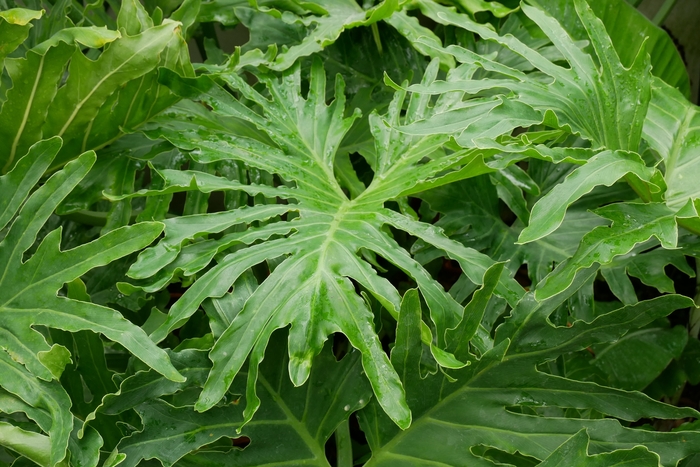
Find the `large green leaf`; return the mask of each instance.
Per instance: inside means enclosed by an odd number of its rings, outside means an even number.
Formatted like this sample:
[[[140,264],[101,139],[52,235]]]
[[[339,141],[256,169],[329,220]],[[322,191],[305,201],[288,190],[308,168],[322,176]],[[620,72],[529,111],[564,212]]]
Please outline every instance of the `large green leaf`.
[[[0,134],[10,145],[3,145],[0,149],[0,160],[3,164],[2,172],[6,172],[12,168],[18,157],[26,153],[27,148],[42,138],[42,127],[46,119],[48,109],[55,96],[65,68],[72,55],[76,53],[75,42],[91,47],[101,47],[119,37],[119,33],[105,29],[91,28],[74,28],[63,30],[48,41],[42,44],[41,51],[30,49],[25,58],[16,58],[7,60],[6,67],[13,86],[10,90],[0,112]]]
[[[533,206],[528,227],[522,231],[518,239],[519,243],[525,243],[543,238],[555,230],[564,219],[567,207],[583,195],[592,191],[594,187],[601,185],[610,186],[628,174],[632,174],[642,180],[651,180],[653,169],[648,168],[636,153],[614,152],[604,151],[593,157],[584,165],[571,172],[564,181],[556,186]]]
[[[661,404],[640,393],[622,391],[570,380],[538,371],[536,365],[562,354],[585,348],[591,344],[617,339],[629,330],[667,314],[672,310],[690,304],[689,299],[678,296],[667,296],[610,312],[589,323],[577,321],[570,327],[553,327],[547,320],[548,315],[583,283],[579,283],[545,304],[538,304],[530,294],[524,298],[497,332],[496,346],[475,363],[459,371],[439,372],[422,379],[420,375],[420,304],[416,291],[409,291],[403,299],[396,344],[391,355],[392,362],[402,378],[414,417],[413,425],[405,431],[397,430],[373,403],[359,413],[360,421],[372,449],[372,459],[365,465],[494,465],[480,454],[486,446],[507,453],[553,460],[564,453],[558,448],[580,430],[586,429],[591,438],[588,450],[593,454],[610,453],[600,458],[610,460],[624,456],[617,450],[631,450],[640,444],[660,456],[662,465],[671,466],[696,450],[689,436],[699,436],[696,432],[662,433],[626,428],[614,419],[588,419],[579,415],[564,416],[564,409],[591,409],[629,421],[644,417],[675,418],[684,412],[690,417],[695,411]]]
[[[157,114],[180,100],[157,81],[157,68],[163,66],[187,76],[194,75],[184,34],[192,19],[188,17],[197,9],[198,1],[187,0],[171,15],[171,19],[179,21],[169,35],[161,35],[138,0],[129,0],[122,3],[116,26],[126,30],[129,35],[143,38],[145,44],[150,42],[147,48],[134,54],[123,67],[115,67],[120,71],[128,69],[133,64],[134,73],[125,86],[115,87],[118,91],[108,97],[89,125],[90,135],[85,137],[83,145],[86,149],[100,148],[113,142],[125,133],[130,133]],[[131,46],[133,50],[139,44],[135,41]],[[102,85],[108,85],[106,80]]]
[[[339,0],[332,2],[325,2],[318,0],[311,0],[300,5],[294,4],[286,5],[289,9],[262,7],[255,14],[259,23],[254,26],[246,21],[254,33],[263,36],[256,40],[251,36],[252,47],[271,44],[276,52],[279,43],[273,39],[277,33],[283,41],[279,46],[282,50],[278,54],[273,53],[269,61],[265,60],[261,63],[273,70],[285,70],[292,66],[298,59],[321,51],[325,47],[335,42],[344,30],[361,26],[367,26],[389,17],[398,9],[399,4],[398,0],[384,0],[366,10],[353,0]],[[240,64],[246,64],[250,57],[257,57],[261,55],[260,50],[253,48],[240,57]],[[281,34],[286,30],[290,30],[288,35]],[[268,21],[262,18],[269,16]]]
[[[632,465],[643,467],[655,467],[659,465],[659,457],[644,447],[640,446],[630,449],[622,449],[609,453],[604,453],[591,456],[588,455],[588,444],[589,440],[587,432],[582,429],[559,447],[538,466],[543,467],[562,467],[566,466],[577,467],[612,467],[620,465]]]
[[[54,379],[58,379],[71,356],[65,347],[47,342],[45,336],[36,330],[33,326],[54,328],[73,332],[87,330],[100,333],[128,349],[136,356],[169,378],[181,380],[181,376],[170,363],[164,351],[157,348],[142,330],[125,319],[116,311],[87,302],[68,299],[57,294],[63,285],[98,267],[146,246],[162,231],[162,224],[145,223],[116,230],[95,241],[67,251],[60,251],[61,229],[54,230],[44,237],[31,257],[23,261],[24,253],[33,245],[40,230],[58,204],[85,175],[94,161],[94,153],[85,153],[49,179],[25,201],[0,244],[0,291],[0,329],[3,335],[1,356],[4,368],[0,385],[32,406],[48,410],[53,418],[48,432],[50,439],[50,465],[54,465],[64,458],[73,423],[70,400],[64,390]],[[54,138],[36,144],[25,157],[19,160],[14,170],[3,177],[4,186],[10,189],[10,200],[18,200],[14,192],[27,194],[27,187],[36,182],[38,172],[51,162],[60,148],[60,138]],[[19,203],[11,201],[6,211],[10,217],[20,208]]]
[[[698,138],[700,134],[700,109],[685,99],[679,91],[659,80],[655,80],[652,89],[652,99],[644,126],[644,138],[653,149],[657,151],[663,162],[664,172],[664,178],[668,187],[665,195],[666,203],[672,208],[679,209],[690,199],[700,198],[700,192],[697,185],[694,181],[698,173],[698,163],[700,151],[700,145]]]
[[[684,384],[697,382],[697,311],[691,300],[674,292],[693,294],[691,256],[698,256],[699,198],[695,184],[697,108],[683,99],[688,79],[668,37],[618,0],[532,0],[521,7],[509,1],[322,2],[211,0],[126,0],[83,4],[69,0],[23,2],[0,0],[0,102],[0,284],[0,464],[61,466],[170,465],[190,466],[267,465],[383,465],[690,465],[700,454],[697,421],[668,432],[652,429],[699,417],[695,410],[662,404],[636,391],[675,402]],[[250,40],[226,60],[217,40],[248,29]],[[185,37],[209,58],[192,72]],[[352,412],[356,411],[369,446],[360,444]],[[334,90],[325,80],[337,73]]]
[[[39,333],[29,330],[30,325],[43,325],[71,331],[91,329],[121,343],[142,359],[175,380],[181,378],[168,362],[166,355],[145,338],[145,334],[112,311],[86,302],[75,302],[55,295],[58,289],[65,283],[73,280],[88,271],[148,245],[161,232],[162,226],[157,223],[145,223],[121,229],[81,247],[63,252],[59,250],[60,230],[55,230],[45,237],[30,260],[22,262],[22,255],[33,243],[39,230],[58,203],[84,175],[94,161],[94,154],[86,153],[68,169],[54,176],[28,199],[1,244],[0,251],[4,271],[0,279],[3,289],[2,314],[4,328],[28,351],[15,357],[44,380],[53,378],[41,363],[37,354],[50,349]],[[48,159],[56,155],[46,151]]]
[[[362,351],[364,368],[382,405],[398,424],[407,427],[410,417],[403,402],[402,389],[381,348],[371,325],[372,316],[351,285],[350,278],[362,286],[396,317],[399,297],[393,286],[356,255],[362,247],[375,252],[412,276],[426,299],[441,344],[445,330],[458,322],[463,310],[381,227],[386,223],[435,245],[459,262],[472,281],[478,284],[493,260],[446,238],[440,230],[381,207],[384,203],[464,157],[460,152],[449,154],[434,151],[447,139],[446,135],[407,137],[394,128],[402,120],[399,115],[406,93],[398,92],[386,117],[373,114],[369,119],[376,142],[377,159],[372,184],[359,196],[349,201],[338,184],[333,173],[335,150],[355,117],[342,118],[344,103],[341,80],[336,82],[336,100],[329,106],[325,104],[325,75],[318,61],[312,67],[309,96],[301,97],[298,67],[287,73],[281,81],[265,75],[260,76],[272,95],[272,101],[261,96],[236,75],[225,75],[231,85],[263,108],[263,115],[250,111],[207,77],[189,81],[164,71],[163,78],[176,93],[204,101],[217,112],[252,122],[276,144],[265,144],[244,134],[226,134],[188,130],[180,125],[156,129],[148,134],[164,136],[180,148],[193,151],[191,157],[205,164],[232,157],[296,183],[294,190],[276,189],[279,196],[299,201],[291,205],[300,215],[287,224],[276,222],[258,228],[191,245],[200,252],[207,247],[213,254],[236,243],[246,245],[255,240],[294,231],[292,235],[243,248],[217,260],[217,264],[196,281],[170,311],[167,321],[151,335],[158,342],[193,314],[206,297],[220,297],[245,270],[265,260],[289,255],[255,291],[212,349],[213,370],[196,407],[201,411],[217,403],[249,354],[255,363],[260,358],[272,331],[293,323],[290,339],[290,375],[295,384],[302,384],[308,376],[310,361],[330,332],[346,333],[352,345]],[[165,246],[146,251],[131,271],[133,277],[143,279],[165,267],[174,257]],[[501,124],[496,130],[484,120],[500,121],[500,114],[483,114],[479,110],[497,108],[501,101],[486,100],[474,104],[475,133],[508,131],[519,123]],[[502,277],[495,291],[514,304],[522,294],[522,288],[510,278]],[[406,123],[430,114],[426,99],[414,96],[407,103],[411,116]],[[194,173],[197,188],[206,191],[213,178]],[[243,210],[227,213],[229,225],[246,221]],[[220,178],[215,186],[228,185],[233,189],[258,190]],[[190,219],[185,217],[169,223],[169,229],[177,229]],[[435,61],[424,79],[433,80],[438,67]],[[206,225],[192,226],[202,234],[210,231]],[[178,183],[165,184],[165,190],[175,189]],[[189,273],[201,270],[207,263],[201,263]],[[246,415],[251,416],[257,406],[252,405]],[[422,160],[426,156],[434,158],[429,164]],[[254,384],[255,373],[251,371],[250,384]],[[195,186],[188,180],[186,189]],[[168,282],[158,282],[160,288]]]
[[[65,85],[58,90],[48,109],[46,121],[42,129],[44,135],[58,135],[67,138],[62,154],[53,165],[65,163],[71,153],[82,151],[86,147],[94,120],[103,104],[115,91],[128,82],[143,75],[154,68],[159,62],[159,54],[177,33],[179,23],[169,21],[134,36],[124,36],[103,52],[96,61],[90,60],[80,53],[73,55],[68,69],[69,77]]]
[[[512,35],[500,36],[489,27],[476,23],[465,16],[430,2],[419,2],[422,11],[439,22],[465,28],[487,40],[494,41],[522,56],[547,77],[543,80],[541,75],[528,75],[515,69],[476,55],[461,47],[451,46],[446,49],[459,61],[476,64],[504,79],[465,80],[431,84],[430,88],[414,86],[411,90],[436,93],[454,90],[477,92],[481,89],[506,88],[518,93],[521,101],[539,110],[554,112],[559,125],[568,125],[572,131],[589,140],[594,148],[636,151],[640,144],[644,119],[651,95],[651,81],[649,57],[643,46],[628,69],[623,66],[601,21],[593,13],[585,0],[577,0],[573,3],[594,49],[597,59],[581,50],[557,21],[539,9],[523,5],[523,12],[542,29],[569,64],[568,69],[556,64]]]
[[[619,203],[599,208],[596,213],[612,221],[612,225],[597,227],[584,236],[575,254],[564,262],[538,286],[536,293],[537,299],[546,299],[566,289],[573,281],[578,270],[585,269],[596,263],[603,265],[609,263],[617,256],[629,253],[636,245],[656,237],[664,248],[673,249],[677,247],[678,232],[677,221],[678,214],[662,203],[635,204]]]
[[[2,11],[0,11],[0,67],[3,66],[5,58],[18,47],[27,37],[32,26],[31,21],[39,19],[42,15],[42,11],[36,11],[20,8],[15,8]]]
[[[674,358],[679,359],[688,340],[687,330],[682,326],[670,328],[659,325],[653,325],[627,334],[623,338],[612,344],[594,347],[595,357],[589,364],[598,368],[598,374],[605,375],[605,379],[599,382],[605,385],[627,390],[642,390],[658,377]]]
[[[155,68],[160,65],[169,67],[187,75],[192,73],[185,42],[181,36],[181,22],[166,20],[156,27],[139,2],[125,2],[118,22],[121,32],[95,27],[69,27],[62,29],[27,51],[25,57],[8,59],[6,63],[8,74],[12,84],[0,113],[0,134],[9,143],[0,148],[0,164],[4,173],[10,170],[18,158],[36,141],[56,135],[63,137],[64,145],[52,168],[58,167],[75,155],[88,149],[97,149],[113,141],[126,131],[130,131],[178,100],[166,88],[158,84]],[[96,59],[85,55],[77,44],[93,49],[105,48]]]
[[[446,49],[460,62],[481,67],[493,76],[483,80],[463,79],[433,83],[429,86],[410,86],[411,90],[428,94],[455,91],[475,93],[491,89],[506,88],[518,93],[519,100],[544,113],[546,124],[559,126],[588,140],[594,151],[605,150],[610,151],[576,160],[566,153],[543,145],[522,145],[506,146],[484,142],[477,145],[535,156],[546,158],[556,153],[559,159],[549,159],[555,162],[566,160],[584,165],[535,205],[529,220],[531,226],[522,232],[519,241],[526,242],[538,239],[552,232],[563,219],[567,206],[599,184],[610,185],[623,176],[644,201],[661,201],[660,173],[646,167],[642,159],[634,153],[628,154],[618,151],[638,151],[642,138],[642,129],[651,94],[650,59],[642,47],[629,69],[624,67],[614,49],[602,23],[593,13],[585,1],[577,1],[573,4],[597,55],[593,56],[583,52],[556,20],[535,8],[523,6],[523,12],[542,29],[568,62],[568,69],[556,64],[512,35],[499,36],[492,30],[450,10],[428,2],[419,3],[423,11],[437,21],[465,28],[522,56],[541,72],[527,74],[459,47],[451,46]],[[636,166],[634,170],[623,169],[628,163]]]
[[[157,458],[164,465],[170,465],[179,460],[178,465],[239,465],[243,466],[290,465],[329,466],[324,451],[325,443],[338,425],[354,411],[364,407],[371,399],[371,390],[363,376],[359,352],[354,351],[337,362],[328,344],[315,359],[309,382],[302,387],[294,387],[280,368],[285,368],[288,360],[284,338],[278,333],[271,341],[260,369],[257,382],[263,406],[254,420],[243,427],[243,405],[237,395],[246,392],[245,372],[240,373],[232,387],[231,402],[214,408],[204,413],[198,413],[190,406],[174,406],[156,397],[175,392],[172,383],[151,372],[138,373],[124,381],[121,394],[111,399],[124,405],[124,394],[129,408],[134,407],[143,420],[144,429],[124,439],[116,449],[127,456],[120,466],[134,466],[142,459]],[[175,356],[173,360],[205,376],[210,365],[203,351],[186,350]],[[244,450],[232,449],[222,449],[214,443],[222,437],[235,438],[246,436],[251,442]],[[242,398],[258,396],[249,393]]]
[[[690,94],[690,81],[685,64],[671,37],[662,29],[654,24],[641,12],[624,0],[597,0],[588,2],[594,13],[601,19],[622,63],[628,66],[634,61],[637,51],[646,42],[646,48],[649,53],[652,66],[652,74],[672,86],[679,89],[688,98]],[[573,3],[567,0],[529,0],[530,3],[539,7],[557,19],[573,38],[579,40],[587,40],[587,34],[575,12]]]

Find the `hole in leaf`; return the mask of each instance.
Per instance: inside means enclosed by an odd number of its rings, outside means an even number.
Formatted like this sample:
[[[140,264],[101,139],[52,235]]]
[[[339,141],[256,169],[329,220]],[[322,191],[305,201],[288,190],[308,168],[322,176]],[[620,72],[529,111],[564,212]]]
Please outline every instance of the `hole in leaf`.
[[[203,446],[198,449],[199,452],[220,453],[224,453],[232,451],[232,449],[243,450],[251,443],[251,439],[245,436],[234,438],[223,436]],[[212,438],[215,436],[212,432],[208,434]]]
[[[333,347],[333,353],[337,361],[339,361],[353,349],[349,341],[345,335],[341,333],[334,333],[332,337]]]
[[[242,437],[234,438],[230,438],[231,445],[240,449],[244,449],[251,443],[251,439],[246,436],[240,436]]]

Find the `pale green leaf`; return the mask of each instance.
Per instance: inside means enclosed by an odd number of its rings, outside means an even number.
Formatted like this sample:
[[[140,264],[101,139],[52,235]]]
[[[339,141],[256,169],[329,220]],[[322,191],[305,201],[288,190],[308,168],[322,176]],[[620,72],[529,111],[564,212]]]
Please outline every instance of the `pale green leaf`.
[[[39,19],[43,15],[43,11],[37,11],[21,8],[14,8],[3,11],[0,11],[0,69],[2,68],[5,58],[24,42],[27,37],[32,26],[31,21]]]
[[[630,173],[643,181],[649,181],[653,173],[653,169],[648,168],[637,154],[633,153],[605,151],[595,156],[584,165],[576,169],[568,175],[564,181],[556,186],[545,196],[538,201],[532,209],[529,226],[521,232],[517,242],[527,243],[544,237],[556,230],[563,220],[568,206],[595,187],[601,185],[610,186]]]
[[[286,73],[282,81],[261,75],[274,100],[265,99],[234,74],[225,75],[225,79],[266,111],[263,116],[243,106],[206,77],[188,81],[163,71],[161,79],[183,96],[204,100],[218,113],[247,120],[268,134],[280,150],[260,140],[241,135],[224,136],[213,132],[196,142],[187,131],[149,131],[154,136],[160,134],[184,149],[192,150],[192,157],[199,162],[211,163],[230,156],[298,183],[292,195],[298,200],[300,217],[290,224],[297,232],[288,239],[278,239],[237,251],[219,260],[217,265],[196,281],[172,309],[168,320],[152,337],[158,341],[190,316],[205,298],[221,296],[245,270],[263,261],[283,255],[290,255],[253,294],[214,347],[212,354],[215,364],[197,409],[209,408],[219,399],[249,353],[260,355],[271,332],[290,323],[298,323],[299,331],[308,334],[302,339],[292,326],[290,377],[299,385],[306,379],[310,358],[329,332],[340,329],[364,355],[365,369],[382,404],[404,424],[409,416],[397,403],[401,398],[395,376],[385,373],[387,366],[374,337],[364,331],[369,316],[362,302],[351,290],[346,278],[330,280],[329,271],[350,277],[364,287],[396,316],[398,302],[394,288],[354,255],[361,246],[377,253],[407,272],[418,282],[440,333],[461,320],[461,310],[435,281],[378,227],[385,222],[428,236],[461,262],[476,283],[480,283],[486,270],[493,262],[486,257],[450,241],[418,223],[406,224],[399,213],[376,218],[372,214],[386,200],[396,196],[422,179],[430,177],[463,156],[454,154],[446,163],[434,149],[447,140],[446,136],[408,137],[393,126],[401,123],[399,112],[406,93],[398,92],[386,117],[371,116],[370,125],[377,141],[377,171],[371,185],[352,202],[341,192],[332,171],[334,153],[353,119],[341,120],[342,84],[336,83],[336,100],[328,106],[315,100],[326,93],[321,68],[315,63],[307,99],[298,97],[299,78],[297,70]],[[408,101],[410,123],[432,113],[425,98],[414,96]],[[523,290],[513,281],[504,279],[498,289],[515,304]],[[503,124],[496,129],[485,121],[472,134],[507,132],[518,126],[517,122]],[[502,122],[502,115],[477,113],[473,119],[486,118],[490,122]],[[439,63],[434,62],[424,78],[425,83],[433,79]],[[427,155],[436,158],[432,163],[422,163]],[[327,315],[330,303],[339,304]]]
[[[690,86],[688,72],[681,56],[670,35],[657,26],[638,9],[625,0],[598,0],[589,4],[594,13],[601,19],[621,61],[626,67],[635,60],[637,51],[645,41],[650,57],[653,75],[660,78],[672,86],[680,89],[685,96],[689,96]],[[574,39],[587,39],[587,34],[575,11],[573,3],[567,0],[529,0],[529,2],[554,16]]]
[[[42,335],[31,329],[31,325],[42,325],[71,331],[88,330],[99,332],[121,343],[165,374],[176,379],[182,378],[169,363],[163,351],[157,349],[141,330],[132,325],[113,310],[89,303],[70,300],[55,295],[64,283],[72,281],[91,269],[108,263],[150,243],[162,231],[162,225],[154,223],[119,229],[93,242],[68,251],[59,251],[60,230],[55,230],[45,237],[30,260],[22,262],[23,252],[32,245],[38,232],[56,206],[87,172],[94,161],[94,154],[86,153],[64,171],[58,172],[28,199],[0,245],[0,257],[4,265],[0,277],[3,293],[0,303],[2,320],[8,341],[18,346],[16,358],[38,377],[49,380],[54,377],[36,356],[40,352],[48,351],[49,347]]]
[[[460,47],[452,46],[445,50],[454,54],[457,60],[477,64],[487,70],[510,79],[444,82],[430,89],[413,86],[411,90],[435,93],[456,90],[471,92],[493,88],[508,88],[519,94],[520,100],[537,110],[553,112],[561,126],[567,125],[574,131],[592,142],[594,147],[603,147],[610,150],[637,150],[641,139],[643,120],[651,94],[648,56],[643,45],[629,69],[621,64],[602,23],[592,12],[585,0],[576,0],[574,4],[601,65],[596,64],[593,57],[583,52],[556,20],[536,8],[523,5],[523,11],[533,21],[538,24],[569,63],[570,69],[559,66],[511,35],[500,36],[488,27],[477,23],[467,17],[428,1],[420,1],[419,5],[423,12],[438,22],[465,28],[488,40],[494,41],[522,56],[536,68],[549,77],[546,81],[531,78],[522,72],[469,52]]]
[[[59,89],[48,108],[46,121],[42,129],[44,136],[58,135],[64,137],[65,143],[61,154],[54,165],[60,165],[70,159],[73,153],[84,150],[93,120],[107,99],[124,84],[143,75],[153,69],[159,62],[159,54],[177,33],[179,23],[167,21],[136,36],[126,36],[116,41],[94,61],[79,53],[73,54],[68,70],[69,76],[64,86]]]
[[[699,186],[695,182],[697,176],[700,145],[700,113],[699,108],[686,100],[679,91],[656,79],[653,84],[652,99],[644,126],[644,137],[652,148],[657,151],[664,163],[664,178],[668,187],[665,196],[666,203],[673,209],[679,209],[690,199],[700,198]]]
[[[99,27],[92,26],[88,27],[75,27],[62,29],[45,41],[32,48],[31,52],[44,56],[51,48],[56,47],[62,42],[71,45],[75,43],[91,48],[101,48],[110,43],[122,37],[121,32],[110,30],[105,27]]]
[[[480,12],[489,12],[498,18],[504,17],[517,10],[509,8],[500,3],[495,1],[475,0],[454,0],[455,3],[473,15]]]
[[[617,203],[597,209],[595,213],[613,222],[611,226],[600,226],[585,235],[575,254],[557,267],[537,288],[536,297],[540,300],[553,296],[565,289],[572,283],[578,270],[587,268],[596,263],[602,265],[609,263],[617,256],[627,254],[637,245],[656,236],[663,248],[672,249],[677,247],[678,230],[677,221],[678,214],[661,203],[638,204],[628,203]]]
[[[0,422],[0,445],[5,446],[22,455],[41,466],[50,466],[50,442],[48,437],[34,432],[24,430],[8,423]]]

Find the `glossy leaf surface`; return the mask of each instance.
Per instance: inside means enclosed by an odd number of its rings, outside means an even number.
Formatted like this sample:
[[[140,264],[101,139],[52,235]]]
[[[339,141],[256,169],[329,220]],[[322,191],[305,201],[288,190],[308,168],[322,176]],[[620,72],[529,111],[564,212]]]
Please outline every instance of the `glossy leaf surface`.
[[[599,452],[615,451],[604,458],[626,457],[624,452],[642,444],[660,455],[662,465],[673,465],[688,454],[686,433],[657,433],[631,430],[610,419],[588,419],[576,417],[532,416],[529,411],[554,405],[560,408],[579,409],[589,407],[625,420],[636,420],[642,412],[655,413],[657,417],[676,417],[681,409],[659,403],[640,393],[626,392],[557,377],[537,371],[535,365],[539,361],[624,334],[631,323],[641,323],[667,313],[670,308],[686,306],[688,299],[670,296],[614,311],[588,324],[580,321],[567,328],[556,328],[546,322],[546,318],[561,301],[574,292],[575,287],[543,307],[530,296],[525,297],[497,332],[497,344],[475,364],[448,375],[441,372],[421,378],[419,371],[420,349],[420,305],[415,292],[409,292],[403,301],[396,344],[392,353],[392,362],[402,377],[415,418],[410,429],[399,432],[373,404],[360,413],[360,419],[374,455],[367,465],[393,465],[397,463],[438,463],[450,465],[491,465],[490,461],[476,454],[473,447],[480,445],[492,446],[506,453],[515,452],[538,459],[555,459],[563,454],[561,446],[571,436],[585,428],[591,437],[589,449]],[[425,443],[454,446],[454,448],[428,451],[421,448]],[[642,459],[649,456],[648,451],[642,450]]]
[[[399,93],[386,117],[372,116],[370,120],[376,140],[378,158],[374,181],[359,197],[349,201],[333,176],[333,158],[337,147],[355,117],[341,118],[343,107],[342,82],[336,82],[336,100],[329,106],[318,100],[325,95],[325,76],[318,62],[312,69],[311,87],[306,100],[300,94],[298,69],[287,73],[283,81],[262,76],[275,100],[269,102],[234,75],[227,76],[231,83],[264,108],[264,116],[251,112],[207,79],[183,80],[173,75],[164,75],[173,89],[188,97],[202,99],[215,106],[215,111],[247,120],[266,133],[280,149],[243,136],[226,136],[211,132],[205,142],[192,146],[185,131],[157,130],[159,134],[184,149],[194,149],[194,157],[201,162],[221,160],[224,148],[235,148],[235,158],[296,182],[294,190],[266,191],[269,195],[298,199],[299,217],[286,226],[274,223],[245,234],[231,234],[209,245],[214,253],[235,242],[250,243],[253,238],[265,238],[276,232],[286,234],[292,228],[295,234],[243,249],[224,258],[192,286],[170,313],[166,322],[152,336],[158,341],[190,315],[206,297],[219,297],[242,272],[260,262],[286,254],[291,254],[257,290],[218,341],[212,352],[214,366],[197,407],[207,409],[217,402],[251,351],[253,358],[262,351],[271,332],[292,322],[290,376],[297,385],[306,381],[310,360],[330,332],[342,331],[364,355],[363,364],[377,396],[398,424],[406,426],[410,417],[402,402],[400,385],[379,347],[364,304],[349,286],[348,277],[360,283],[395,315],[398,302],[398,292],[356,255],[361,247],[370,249],[413,276],[430,305],[434,323],[441,334],[461,316],[461,308],[380,228],[384,223],[397,227],[440,247],[461,264],[474,281],[479,283],[491,260],[448,239],[438,230],[381,207],[382,203],[439,170],[442,162],[438,159],[417,171],[416,163],[435,149],[443,137],[408,138],[389,126],[400,124],[398,109],[405,97]],[[131,271],[132,277],[145,277],[166,266],[156,248],[145,252]],[[514,303],[523,292],[512,280],[502,279],[497,290]],[[427,111],[422,102],[413,98],[407,105],[415,107],[419,115]],[[204,175],[196,175],[199,189],[207,190]],[[232,213],[229,226],[245,219]],[[210,227],[194,225],[196,232],[210,232]],[[190,220],[183,218],[172,224],[174,228]],[[239,187],[249,193],[257,187]]]
[[[123,466],[486,466],[623,465],[691,467],[700,455],[697,396],[700,318],[697,266],[699,260],[698,107],[687,101],[689,79],[672,39],[623,0],[434,1],[134,0],[80,2],[0,0],[0,464],[72,467]]]

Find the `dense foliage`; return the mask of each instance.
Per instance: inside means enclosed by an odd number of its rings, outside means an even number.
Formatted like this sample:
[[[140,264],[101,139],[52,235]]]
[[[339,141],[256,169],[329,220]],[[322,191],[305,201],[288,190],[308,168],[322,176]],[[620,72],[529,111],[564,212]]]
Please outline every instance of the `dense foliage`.
[[[0,0],[0,463],[16,466],[355,466],[613,466],[693,466],[699,463],[700,309],[696,307],[695,267],[700,251],[700,108],[688,102],[689,80],[673,41],[623,0],[436,1],[274,0],[123,0],[92,3]],[[247,41],[232,51],[218,37],[230,30],[249,33]],[[193,47],[205,61],[191,63]]]

